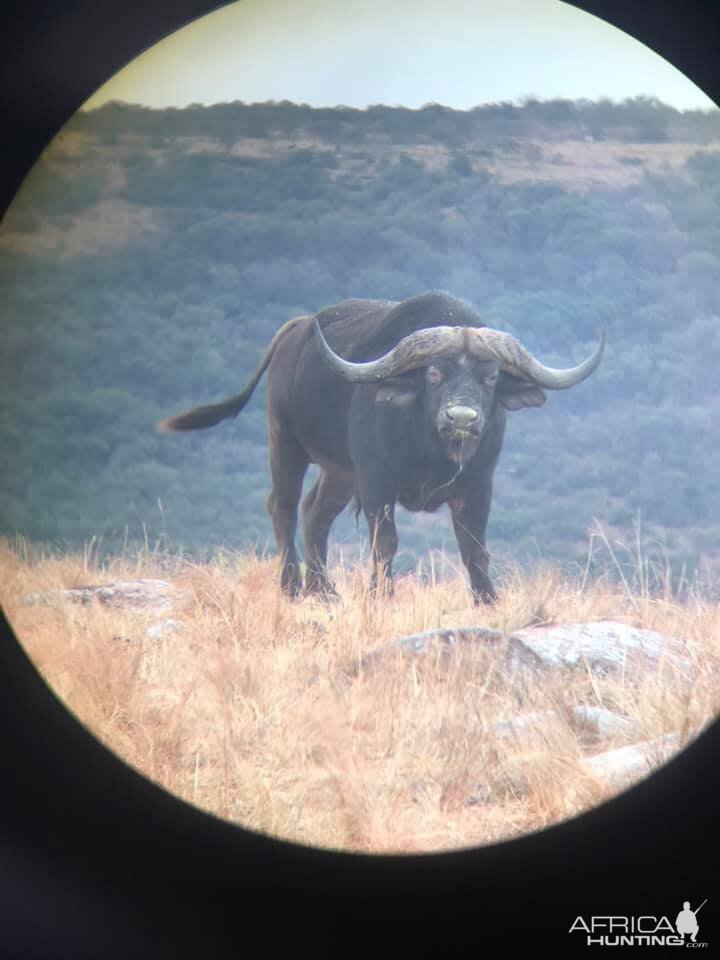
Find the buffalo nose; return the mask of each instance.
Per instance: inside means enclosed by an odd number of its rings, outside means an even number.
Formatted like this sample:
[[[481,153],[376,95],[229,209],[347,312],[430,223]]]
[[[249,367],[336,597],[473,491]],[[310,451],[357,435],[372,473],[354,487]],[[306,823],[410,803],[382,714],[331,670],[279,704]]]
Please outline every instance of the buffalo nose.
[[[455,405],[446,409],[446,417],[451,421],[454,428],[458,429],[462,429],[466,428],[478,418],[478,414],[476,410],[465,406]]]

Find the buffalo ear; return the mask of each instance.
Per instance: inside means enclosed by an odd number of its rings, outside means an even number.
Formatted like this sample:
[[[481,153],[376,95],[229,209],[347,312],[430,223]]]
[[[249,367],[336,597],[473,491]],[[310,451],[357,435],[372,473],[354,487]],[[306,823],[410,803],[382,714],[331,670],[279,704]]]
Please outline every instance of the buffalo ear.
[[[506,409],[513,411],[526,407],[543,405],[547,399],[543,390],[539,387],[516,378],[508,374],[501,373],[497,388],[497,397]]]
[[[377,389],[375,397],[375,403],[389,403],[398,406],[407,406],[413,403],[417,398],[419,394],[419,388],[415,382],[406,378],[398,378],[396,379],[389,379],[382,383]]]

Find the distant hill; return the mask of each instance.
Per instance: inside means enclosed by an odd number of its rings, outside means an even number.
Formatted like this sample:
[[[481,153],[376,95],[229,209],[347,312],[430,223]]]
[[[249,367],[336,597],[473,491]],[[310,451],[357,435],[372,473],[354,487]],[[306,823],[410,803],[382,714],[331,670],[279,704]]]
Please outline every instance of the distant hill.
[[[621,103],[556,101],[490,105],[463,112],[433,105],[422,108],[317,109],[284,103],[155,110],[118,103],[75,116],[42,156],[0,227],[0,279],[5,342],[0,364],[0,448],[6,452],[0,504],[0,531],[75,545],[96,535],[107,549],[160,534],[191,550],[273,543],[264,505],[268,487],[262,390],[239,419],[206,433],[172,438],[154,432],[156,418],[237,391],[250,374],[270,336],[286,318],[353,296],[399,298],[438,287],[470,301],[492,324],[515,333],[548,364],[567,365],[586,353],[603,325],[608,327],[608,352],[598,373],[578,390],[551,397],[545,408],[511,416],[490,526],[490,547],[499,556],[583,562],[593,517],[625,537],[637,521],[676,567],[711,575],[720,554],[717,358],[720,350],[720,111],[679,112],[650,98]],[[454,552],[449,524],[439,516],[416,515],[403,519],[401,564],[412,566],[431,549]],[[352,553],[363,538],[345,516],[335,537]]]

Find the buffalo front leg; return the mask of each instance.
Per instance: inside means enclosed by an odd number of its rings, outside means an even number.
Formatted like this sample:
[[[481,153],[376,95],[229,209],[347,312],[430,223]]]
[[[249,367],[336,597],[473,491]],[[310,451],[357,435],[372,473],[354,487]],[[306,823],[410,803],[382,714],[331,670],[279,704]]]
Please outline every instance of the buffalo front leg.
[[[398,545],[398,537],[394,519],[396,492],[392,480],[379,468],[359,473],[357,478],[359,499],[368,524],[372,559],[371,591],[375,592],[380,588],[389,595],[393,594],[392,564]]]
[[[364,509],[368,524],[371,547],[372,561],[372,570],[370,586],[371,592],[375,593],[379,591],[390,596],[394,593],[394,587],[392,575],[392,564],[398,545],[398,537],[394,519],[394,505],[391,501],[373,510]]]
[[[309,463],[306,453],[290,432],[274,423],[270,438],[270,463],[272,479],[272,487],[267,503],[274,530],[281,562],[281,589],[290,597],[296,597],[302,590],[302,577],[295,544],[295,535],[297,523],[298,504],[301,496],[303,478]]]
[[[353,475],[330,474],[322,471],[316,482],[303,500],[302,507],[306,570],[305,593],[329,597],[336,597],[337,593],[327,574],[327,546],[329,531],[334,520],[342,511],[350,500],[353,490]]]
[[[372,513],[366,512],[371,542],[372,558],[372,571],[370,587],[372,592],[381,592],[391,596],[394,591],[392,572],[392,564],[398,545],[398,537],[394,519],[394,505],[389,503]]]
[[[462,560],[468,572],[474,603],[493,604],[497,599],[497,595],[489,576],[489,553],[485,544],[485,536],[491,497],[492,479],[488,478],[474,494],[472,500],[457,498],[449,501],[455,533]]]

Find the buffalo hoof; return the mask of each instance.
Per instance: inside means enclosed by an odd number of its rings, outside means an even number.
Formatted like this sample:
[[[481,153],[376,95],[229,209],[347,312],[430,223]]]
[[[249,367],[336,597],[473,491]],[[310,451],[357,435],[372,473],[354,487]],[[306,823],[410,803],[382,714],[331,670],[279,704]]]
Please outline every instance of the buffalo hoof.
[[[331,583],[309,583],[305,589],[305,595],[329,603],[334,603],[340,601],[340,595]]]
[[[298,587],[298,588],[293,587],[287,588],[283,587],[282,592],[283,595],[287,600],[294,601],[300,600],[303,594],[302,588]]]
[[[393,598],[395,591],[394,581],[386,577],[381,579],[373,577],[370,582],[369,591],[372,597]]]
[[[298,599],[302,592],[303,588],[302,581],[300,578],[294,576],[292,577],[281,577],[281,587],[283,595],[292,600]]]
[[[493,605],[497,602],[498,598],[497,594],[494,588],[490,584],[480,589],[475,589],[472,591],[473,595],[473,603],[476,605]]]

